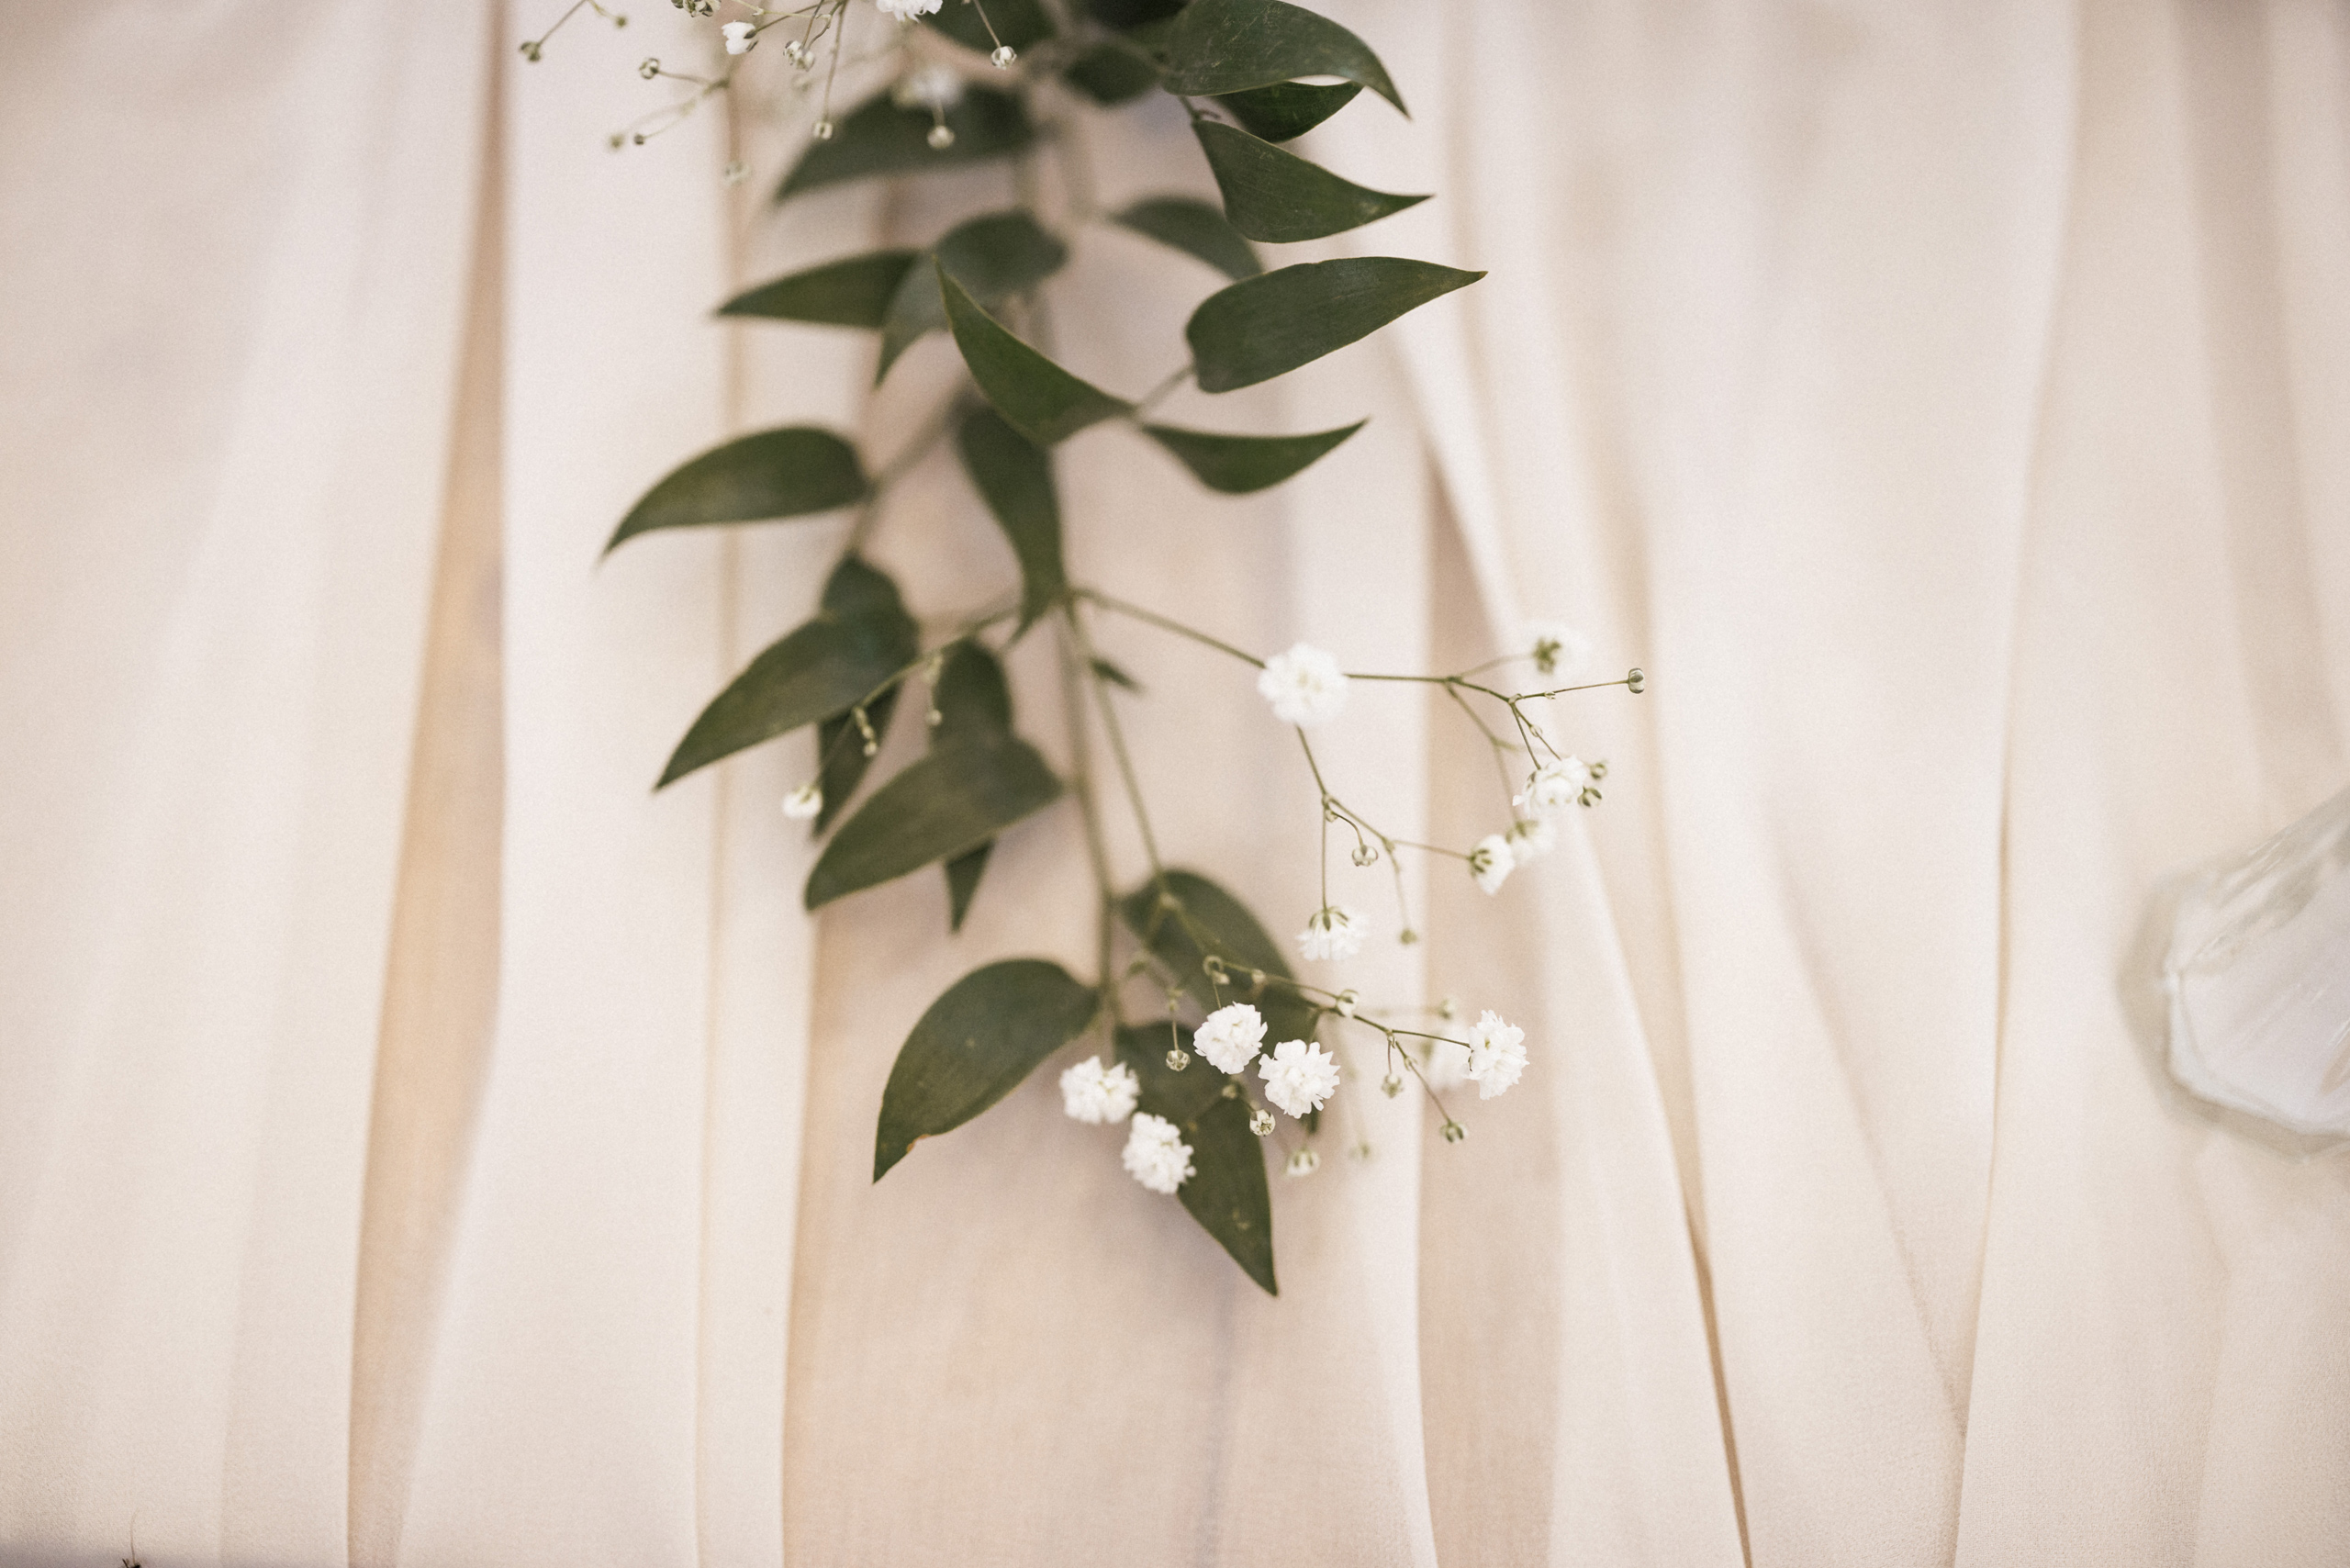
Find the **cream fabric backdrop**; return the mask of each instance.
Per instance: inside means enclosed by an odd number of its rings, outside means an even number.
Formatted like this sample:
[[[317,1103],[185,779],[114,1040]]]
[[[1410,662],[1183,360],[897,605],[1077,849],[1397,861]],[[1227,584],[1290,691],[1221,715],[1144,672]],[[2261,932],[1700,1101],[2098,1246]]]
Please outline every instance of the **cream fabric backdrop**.
[[[890,451],[955,370],[934,340],[860,417],[865,345],[822,330],[718,329],[705,311],[736,284],[1002,200],[1002,186],[822,195],[774,217],[711,178],[731,139],[771,170],[790,132],[713,111],[621,158],[600,137],[641,102],[635,59],[688,54],[666,6],[616,34],[583,15],[535,68],[510,50],[557,7],[10,7],[0,179],[0,1560],[90,1562],[1300,1562],[2339,1564],[2350,1553],[2350,1159],[2290,1160],[2182,1104],[2132,1028],[2130,948],[2156,879],[2271,831],[2341,785],[2350,722],[2350,11],[2339,5],[1333,4],[1393,66],[1416,118],[1362,105],[1316,136],[1341,172],[1442,196],[1349,241],[1494,275],[1280,386],[1178,407],[1180,417],[1303,430],[1371,413],[1374,431],[1269,498],[1212,500],[1117,431],[1072,441],[1063,474],[1079,572],[1260,647],[1311,636],[1360,667],[1474,663],[1541,612],[1582,622],[1654,689],[1572,709],[1573,734],[1614,762],[1607,805],[1490,905],[1450,876],[1418,890],[1433,940],[1360,972],[1380,995],[1460,993],[1528,1022],[1534,1067],[1448,1148],[1406,1100],[1343,1103],[1371,1156],[1276,1188],[1283,1296],[1267,1301],[1035,1084],[871,1185],[869,1121],[896,1041],[954,973],[1013,950],[1085,958],[1074,823],[1053,817],[1011,836],[954,944],[929,877],[803,917],[807,846],[773,809],[809,756],[797,738],[648,799],[666,747],[718,681],[809,607],[840,522],[642,542],[598,567],[610,521],[653,475],[736,428],[856,420]],[[1304,912],[1313,796],[1242,679],[1197,651],[1119,629],[1114,653],[1152,688],[1138,737],[1172,857],[1229,876],[1278,926]],[[1063,356],[1121,390],[1156,381],[1207,274],[1124,235],[1087,231],[1054,308]],[[1330,745],[1376,816],[1463,823],[1494,814],[1483,758],[1444,712],[1369,693]],[[1011,566],[945,460],[894,498],[874,549],[925,608],[975,603]],[[1174,113],[1100,131],[1107,198],[1204,182]],[[1039,649],[1014,667],[1028,725],[1066,754]]]

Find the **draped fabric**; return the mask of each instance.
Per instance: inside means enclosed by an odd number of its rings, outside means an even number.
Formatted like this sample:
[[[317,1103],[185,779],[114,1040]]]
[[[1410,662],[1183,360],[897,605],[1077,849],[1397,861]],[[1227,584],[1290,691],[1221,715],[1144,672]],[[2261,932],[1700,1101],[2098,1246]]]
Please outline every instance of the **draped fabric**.
[[[958,936],[932,872],[804,914],[812,846],[775,803],[813,764],[797,735],[651,795],[666,748],[724,678],[811,610],[847,518],[642,539],[599,564],[613,520],[666,467],[738,430],[811,421],[854,431],[873,462],[908,448],[959,374],[944,338],[918,344],[869,404],[867,338],[707,316],[733,287],[873,243],[914,243],[1013,196],[1010,171],[763,201],[805,131],[805,107],[717,100],[640,149],[604,137],[656,101],[631,68],[711,48],[666,7],[617,30],[583,10],[531,65],[513,50],[558,7],[16,7],[0,163],[0,1561],[196,1562],[1299,1562],[2339,1564],[2350,1550],[2350,1155],[2292,1156],[2199,1110],[2162,1073],[2142,922],[2161,879],[2291,822],[2350,770],[2350,8],[2322,1],[1951,5],[1332,1],[1392,67],[1413,116],[1361,102],[1303,145],[1350,178],[1439,197],[1342,241],[1491,274],[1293,378],[1165,409],[1203,429],[1371,428],[1280,491],[1211,498],[1128,431],[1091,430],[1061,448],[1071,574],[1260,652],[1308,638],[1356,668],[1462,668],[1519,647],[1528,616],[1565,618],[1651,683],[1555,705],[1574,749],[1610,760],[1606,801],[1491,901],[1441,860],[1406,879],[1420,946],[1377,943],[1345,981],[1399,1007],[1453,996],[1525,1025],[1532,1065],[1452,1146],[1359,1054],[1308,1180],[1274,1179],[1281,1296],[1266,1297],[1035,1079],[873,1183],[871,1121],[897,1043],[957,974],[1015,952],[1091,965],[1091,885],[1073,812],[1007,834]],[[1104,617],[1156,843],[1293,931],[1315,899],[1313,780],[1236,664]],[[1341,795],[1399,836],[1466,841],[1504,820],[1486,747],[1449,704],[1363,688],[1316,751]],[[1130,233],[1080,224],[1044,327],[1072,370],[1128,396],[1159,381],[1214,274]],[[944,452],[893,487],[867,542],[938,637],[1014,580],[1012,559]],[[1099,205],[1210,186],[1173,102],[1082,120]],[[1103,737],[1069,733],[1042,631],[1010,658],[1021,724],[1064,769]],[[1393,926],[1386,868],[1337,868],[1333,891]],[[1136,823],[1113,812],[1110,856],[1127,881],[1147,864]],[[924,744],[902,713],[881,765]]]

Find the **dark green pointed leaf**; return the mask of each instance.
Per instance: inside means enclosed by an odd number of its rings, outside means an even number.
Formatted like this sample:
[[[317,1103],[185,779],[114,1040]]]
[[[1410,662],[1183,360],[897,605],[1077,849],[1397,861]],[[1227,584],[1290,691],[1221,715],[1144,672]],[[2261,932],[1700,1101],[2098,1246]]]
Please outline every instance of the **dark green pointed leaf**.
[[[1158,82],[1158,69],[1147,54],[1122,41],[1110,40],[1096,44],[1063,70],[1063,79],[1099,105],[1113,106],[1130,102],[1147,92]]]
[[[911,250],[887,250],[854,256],[789,274],[741,294],[720,308],[719,315],[796,320],[867,329],[881,326],[891,298],[921,253]]]
[[[778,188],[778,202],[804,191],[845,181],[957,168],[1016,153],[1035,141],[1035,129],[1018,95],[974,86],[944,117],[956,140],[943,151],[927,144],[934,122],[927,109],[899,107],[886,92],[865,102],[837,123],[832,140],[813,142]]]
[[[1166,898],[1153,880],[1121,901],[1120,918],[1164,963],[1188,992],[1205,1009],[1239,1000],[1252,1001],[1267,1021],[1269,1043],[1312,1037],[1316,1010],[1288,986],[1270,983],[1256,992],[1248,977],[1253,969],[1281,980],[1292,977],[1281,952],[1243,904],[1217,885],[1188,870],[1166,872]],[[1237,974],[1219,989],[1212,984],[1202,961],[1212,951]]]
[[[1188,198],[1164,197],[1138,201],[1115,216],[1113,222],[1187,253],[1237,280],[1258,275],[1264,269],[1250,247],[1215,206]]]
[[[936,260],[986,309],[997,309],[1004,300],[1030,290],[1065,263],[1068,252],[1062,242],[1041,229],[1027,211],[1014,210],[975,217],[947,232],[934,250]],[[877,384],[904,350],[930,331],[946,330],[947,322],[934,268],[923,265],[905,274],[886,310]]]
[[[763,651],[706,707],[671,756],[658,785],[665,786],[710,763],[802,725],[845,712],[912,662],[916,652],[916,626],[904,613],[893,583],[853,556],[834,570],[821,613]]]
[[[1018,50],[1025,50],[1054,35],[1051,20],[1037,0],[980,0],[985,6],[984,18],[971,0],[946,0],[941,10],[923,18],[926,25],[967,48],[982,54],[991,53],[999,41]]]
[[[1333,21],[1282,0],[1193,0],[1178,17],[1168,38],[1169,63],[1165,85],[1171,94],[1214,95],[1273,85],[1312,76],[1337,76],[1377,92],[1402,112],[1404,103],[1374,52],[1355,35]]]
[[[1139,694],[1145,689],[1140,683],[1116,665],[1105,659],[1095,657],[1091,662],[1091,669],[1101,678],[1129,692]]]
[[[877,1182],[920,1139],[958,1127],[1001,1100],[1034,1069],[1085,1029],[1097,1013],[1101,995],[1050,961],[1029,958],[993,963],[958,980],[926,1010],[902,1046],[885,1087],[877,1131],[874,1178]]]
[[[979,643],[968,639],[953,645],[943,655],[933,700],[941,719],[932,731],[934,747],[971,742],[991,743],[1010,734],[1013,723],[1012,698],[1001,661]]]
[[[1192,1148],[1192,1175],[1181,1184],[1177,1195],[1185,1208],[1262,1289],[1277,1295],[1264,1143],[1248,1126],[1249,1107],[1228,1079],[1198,1056],[1180,1073],[1164,1065],[1170,1035],[1164,1026],[1122,1027],[1117,1033],[1117,1055],[1136,1071],[1143,1086],[1138,1110],[1173,1121]],[[1181,1045],[1190,1050],[1189,1031],[1181,1031]]]
[[[1183,0],[1087,0],[1086,9],[1093,19],[1104,27],[1122,31],[1153,28],[1171,21],[1181,11]]]
[[[1094,423],[1126,411],[1130,405],[1076,377],[1020,340],[984,311],[954,278],[941,272],[941,286],[951,329],[965,363],[981,391],[1013,426],[1038,444],[1051,445]]]
[[[1284,142],[1305,133],[1340,110],[1362,90],[1356,83],[1348,82],[1326,85],[1299,83],[1286,83],[1215,96],[1215,101],[1225,107],[1246,130],[1270,142]]]
[[[935,749],[879,788],[834,834],[808,879],[803,903],[811,911],[842,897],[893,879],[936,861],[960,857],[1058,798],[1063,786],[1028,744],[1007,735],[992,743],[973,742]]]
[[[607,553],[632,536],[656,530],[773,520],[828,511],[858,501],[867,494],[868,483],[854,449],[836,434],[812,427],[789,427],[748,434],[698,455],[659,481],[631,509],[606,546]]]
[[[1353,184],[1312,162],[1232,127],[1200,118],[1192,126],[1223,194],[1226,215],[1235,230],[1248,239],[1270,242],[1292,242],[1321,238],[1357,228],[1427,200],[1427,196],[1384,193]]]
[[[1299,436],[1256,437],[1204,432],[1146,423],[1141,431],[1181,461],[1201,482],[1212,489],[1229,494],[1250,493],[1280,484],[1304,469],[1359,431],[1367,420],[1342,428]]]
[[[999,659],[974,640],[966,640],[952,646],[943,657],[932,700],[940,717],[931,732],[933,747],[973,741],[990,741],[1010,734],[1013,719],[1011,694]],[[944,868],[950,900],[950,932],[959,931],[986,868],[992,846],[992,840],[946,862]]]
[[[957,447],[965,469],[1011,543],[1022,571],[1023,591],[1020,627],[1023,631],[1057,604],[1067,591],[1062,550],[1062,527],[1048,452],[1025,438],[992,409],[982,408],[967,418],[958,431]]]
[[[1271,379],[1368,335],[1419,306],[1478,280],[1484,274],[1404,258],[1363,257],[1295,265],[1233,285],[1210,297],[1193,312],[1185,329],[1200,388],[1211,392],[1225,391]]]

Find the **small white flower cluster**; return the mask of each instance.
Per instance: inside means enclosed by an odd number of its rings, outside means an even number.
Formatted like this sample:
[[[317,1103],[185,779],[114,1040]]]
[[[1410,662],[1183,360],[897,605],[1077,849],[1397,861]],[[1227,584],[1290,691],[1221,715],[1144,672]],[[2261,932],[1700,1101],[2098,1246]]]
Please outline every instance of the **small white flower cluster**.
[[[1527,628],[1531,655],[1539,674],[1570,680],[1588,667],[1595,648],[1591,637],[1555,620],[1528,622]]]
[[[941,8],[943,0],[874,0],[875,7],[883,14],[909,23],[920,16],[937,13]]]
[[[1301,728],[1313,728],[1337,718],[1347,703],[1348,681],[1333,655],[1301,642],[1267,661],[1258,679],[1258,691],[1269,701],[1277,719]]]
[[[1181,1140],[1179,1129],[1170,1121],[1144,1112],[1133,1116],[1129,1137],[1121,1156],[1125,1170],[1148,1190],[1164,1194],[1174,1194],[1182,1182],[1197,1173],[1192,1162],[1192,1148]]]
[[[1578,803],[1595,782],[1592,767],[1572,756],[1540,766],[1530,774],[1524,792],[1514,799],[1513,803],[1525,806],[1538,816],[1548,816]]]
[[[1282,1041],[1257,1064],[1259,1077],[1265,1081],[1267,1099],[1292,1116],[1302,1118],[1319,1109],[1336,1091],[1340,1072],[1333,1055],[1317,1045],[1303,1040]]]
[[[1091,1126],[1119,1123],[1134,1113],[1140,1094],[1139,1080],[1132,1069],[1121,1061],[1105,1067],[1097,1056],[1069,1067],[1058,1080],[1067,1115]]]
[[[1209,1014],[1194,1033],[1193,1045],[1217,1070],[1227,1074],[1240,1073],[1260,1052],[1267,1031],[1267,1025],[1256,1006],[1243,1002],[1225,1006]]]
[[[722,25],[721,29],[726,52],[731,55],[743,55],[755,47],[756,40],[756,27],[749,21],[735,21]]]
[[[1469,869],[1479,889],[1490,896],[1497,893],[1517,862],[1515,849],[1509,839],[1501,834],[1486,834],[1472,847],[1468,856]]]
[[[1328,960],[1350,958],[1360,952],[1365,942],[1364,920],[1348,906],[1332,904],[1315,912],[1298,938],[1303,956],[1309,960]]]
[[[1478,1083],[1480,1100],[1491,1100],[1517,1083],[1527,1065],[1523,1029],[1508,1024],[1489,1009],[1467,1031],[1467,1041],[1443,1039],[1433,1042],[1424,1072],[1431,1088],[1449,1089],[1469,1081]]]
[[[898,80],[891,89],[892,101],[900,107],[941,112],[953,108],[962,100],[966,88],[963,77],[950,66],[934,62],[911,71]]]
[[[801,784],[787,795],[781,803],[782,813],[789,820],[811,820],[821,814],[824,803],[821,787],[815,780]]]

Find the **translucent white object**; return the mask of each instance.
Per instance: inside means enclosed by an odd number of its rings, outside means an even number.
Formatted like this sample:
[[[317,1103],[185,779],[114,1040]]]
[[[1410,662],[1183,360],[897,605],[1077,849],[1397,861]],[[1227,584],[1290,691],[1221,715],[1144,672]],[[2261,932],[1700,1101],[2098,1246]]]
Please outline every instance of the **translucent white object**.
[[[2350,789],[2241,857],[2195,874],[2178,886],[2161,972],[2168,1006],[2167,1062],[2175,1080],[2199,1098],[2273,1123],[2312,1151],[2350,1141]]]

